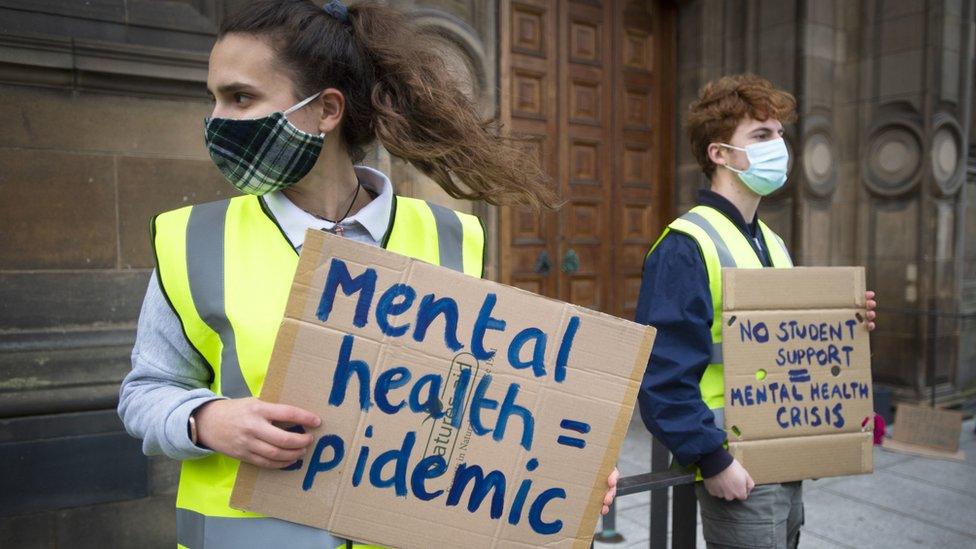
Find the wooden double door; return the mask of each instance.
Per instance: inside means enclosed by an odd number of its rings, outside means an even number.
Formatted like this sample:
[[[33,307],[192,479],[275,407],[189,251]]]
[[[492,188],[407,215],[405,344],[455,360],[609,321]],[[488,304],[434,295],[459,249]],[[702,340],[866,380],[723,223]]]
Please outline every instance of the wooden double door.
[[[557,211],[541,213],[521,208],[505,208],[501,211],[499,277],[508,284],[625,318],[632,318],[640,285],[642,263],[649,246],[669,220],[673,171],[673,12],[655,1],[501,0],[501,118],[509,133],[527,138],[526,145],[550,175],[563,204]]]

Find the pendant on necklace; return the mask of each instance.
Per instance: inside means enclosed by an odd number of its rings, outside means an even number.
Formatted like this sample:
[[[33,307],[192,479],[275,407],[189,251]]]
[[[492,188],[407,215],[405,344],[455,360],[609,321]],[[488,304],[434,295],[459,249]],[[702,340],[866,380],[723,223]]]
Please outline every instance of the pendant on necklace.
[[[341,225],[337,224],[335,224],[333,228],[333,232],[338,236],[342,237],[343,235],[343,229]]]

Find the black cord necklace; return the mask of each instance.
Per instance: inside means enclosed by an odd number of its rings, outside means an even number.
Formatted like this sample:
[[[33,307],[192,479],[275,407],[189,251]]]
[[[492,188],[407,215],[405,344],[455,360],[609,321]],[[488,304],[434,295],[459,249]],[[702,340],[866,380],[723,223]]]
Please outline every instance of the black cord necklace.
[[[339,236],[343,236],[343,229],[339,224],[348,217],[358,197],[362,185],[357,182],[357,187],[349,206],[343,216],[336,221],[333,221],[323,217],[322,219],[334,224],[330,231]]]

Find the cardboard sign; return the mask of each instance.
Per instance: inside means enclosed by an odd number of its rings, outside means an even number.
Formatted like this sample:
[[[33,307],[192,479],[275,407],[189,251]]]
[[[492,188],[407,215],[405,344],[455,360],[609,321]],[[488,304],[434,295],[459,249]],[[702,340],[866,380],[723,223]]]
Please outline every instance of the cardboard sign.
[[[871,472],[873,468],[872,437],[873,396],[863,268],[829,267],[782,269],[723,269],[723,345],[725,392],[725,428],[728,433],[730,452],[741,462],[758,484]]]
[[[905,404],[898,404],[893,428],[892,439],[905,444],[930,448],[952,454],[958,452],[963,416],[962,412],[950,410],[935,409],[925,406]]]
[[[261,396],[265,401],[293,404],[319,414],[324,424],[313,432],[315,441],[305,459],[286,470],[265,470],[242,464],[231,500],[231,506],[325,529],[338,536],[393,547],[477,547],[530,546],[589,547],[610,473],[618,456],[655,335],[650,328],[315,231],[308,232]]]

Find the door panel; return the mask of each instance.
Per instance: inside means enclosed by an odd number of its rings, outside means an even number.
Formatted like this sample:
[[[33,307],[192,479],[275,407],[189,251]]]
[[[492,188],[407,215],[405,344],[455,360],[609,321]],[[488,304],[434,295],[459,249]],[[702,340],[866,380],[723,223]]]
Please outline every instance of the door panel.
[[[556,93],[556,55],[552,50],[556,21],[556,0],[504,0],[500,5],[503,36],[500,55],[503,69],[501,73],[500,115],[504,126],[510,134],[526,139],[522,146],[537,159],[549,175],[556,173],[558,155],[555,149],[557,124]],[[547,296],[557,296],[559,258],[554,237],[558,232],[556,214],[547,211],[540,213],[527,208],[501,208],[500,223],[502,237],[499,262],[500,279],[505,283]]]
[[[558,41],[559,81],[559,103],[558,123],[560,140],[559,191],[565,203],[558,215],[558,234],[551,237],[558,241],[562,265],[559,273],[558,298],[597,310],[606,310],[609,301],[610,273],[609,222],[611,193],[609,101],[611,89],[610,74],[607,70],[611,65],[610,33],[606,23],[610,20],[610,2],[563,1],[559,3],[559,37]]]
[[[670,15],[665,8],[645,2],[615,2],[614,35],[620,37],[615,52],[613,75],[615,103],[623,107],[615,112],[613,141],[615,164],[613,209],[616,213],[611,242],[613,249],[613,309],[608,312],[624,318],[633,319],[639,290],[644,256],[670,217],[673,157],[671,143],[674,97],[674,81],[671,63]],[[655,44],[663,45],[660,51],[655,51]]]
[[[592,0],[507,0],[502,2],[501,117],[510,134],[530,139],[524,146],[542,162],[563,204],[559,211],[539,213],[523,208],[502,208],[500,273],[501,281],[545,295],[632,319],[644,255],[669,214],[671,154],[670,142],[673,77],[661,82],[670,65],[673,15],[646,2],[600,2]]]

